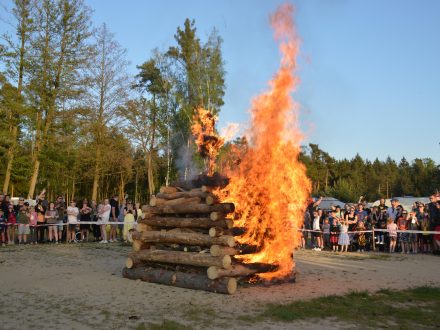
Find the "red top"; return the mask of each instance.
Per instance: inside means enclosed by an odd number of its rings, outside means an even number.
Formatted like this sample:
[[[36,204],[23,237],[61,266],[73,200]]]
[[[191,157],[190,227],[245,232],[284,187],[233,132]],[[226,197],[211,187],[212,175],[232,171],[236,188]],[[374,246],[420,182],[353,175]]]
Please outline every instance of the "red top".
[[[7,221],[7,223],[14,224],[16,224],[16,217],[14,213],[12,212],[10,213],[9,213]]]

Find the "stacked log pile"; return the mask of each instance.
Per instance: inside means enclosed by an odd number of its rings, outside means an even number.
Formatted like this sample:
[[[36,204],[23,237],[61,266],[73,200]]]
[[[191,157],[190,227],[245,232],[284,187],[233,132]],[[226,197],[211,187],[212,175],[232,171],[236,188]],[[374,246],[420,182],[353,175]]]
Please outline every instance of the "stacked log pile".
[[[208,187],[194,188],[186,191],[173,187],[162,187],[157,195],[150,200],[150,205],[143,208],[143,217],[132,236],[133,240],[133,251],[128,257],[123,273],[123,277],[180,287],[229,294],[233,294],[237,288],[237,280],[256,273],[271,271],[275,268],[271,265],[244,265],[235,260],[233,256],[256,252],[258,248],[251,246],[237,246],[233,235],[243,234],[243,229],[233,227],[233,221],[225,217],[234,211],[234,205],[230,203],[219,203]]]

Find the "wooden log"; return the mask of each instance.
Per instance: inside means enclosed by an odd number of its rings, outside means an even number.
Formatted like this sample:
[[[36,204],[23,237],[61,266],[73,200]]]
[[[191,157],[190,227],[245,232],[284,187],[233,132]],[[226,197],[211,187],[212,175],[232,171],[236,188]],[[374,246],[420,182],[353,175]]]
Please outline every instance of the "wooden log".
[[[240,251],[238,249],[231,247],[222,246],[218,245],[212,245],[210,248],[210,254],[214,256],[230,255],[239,255],[240,253]]]
[[[229,269],[231,266],[231,257],[227,255],[217,257],[213,255],[194,252],[190,252],[158,250],[143,250],[132,254],[126,259],[126,268],[133,268],[140,265],[145,262],[156,262],[163,263],[187,265],[201,267],[206,267],[215,266],[220,268]]]
[[[213,205],[199,204],[189,204],[169,205],[165,205],[153,207],[149,208],[148,212],[155,214],[210,214],[213,212],[219,212],[223,214],[230,213],[234,211],[234,203],[221,203]],[[220,220],[220,217],[216,218]]]
[[[236,264],[238,265],[233,265],[227,269],[221,268],[217,266],[212,266],[207,269],[207,275],[209,279],[215,279],[223,277],[238,277],[247,276],[258,273],[264,273],[274,271],[277,267],[273,265],[265,264],[258,264],[250,266],[246,265]]]
[[[234,255],[238,255],[249,254],[258,252],[259,248],[257,246],[249,245],[236,245],[235,247],[231,247],[216,245],[212,245],[210,248],[210,254],[214,256],[229,255],[233,256]]]
[[[178,189],[176,187],[166,186],[162,186],[160,189],[160,193],[173,193],[178,192]]]
[[[205,199],[205,203],[208,205],[212,205],[216,203],[218,203],[218,199],[213,195],[209,194],[211,195],[208,195]]]
[[[224,235],[237,236],[242,235],[244,234],[246,229],[245,228],[237,227],[227,228],[216,226],[211,228],[210,227],[209,234],[212,237],[218,237]],[[217,222],[214,223],[217,224]]]
[[[202,192],[201,190],[197,190],[195,191],[191,190],[191,191],[180,192],[170,193],[158,193],[156,196],[157,198],[169,200],[181,198],[187,198],[198,197],[202,199],[206,199],[207,197],[212,196],[211,194],[206,192]]]
[[[203,228],[208,229],[215,225],[216,227],[225,228],[233,228],[233,221],[229,219],[223,219],[213,222],[210,218],[206,217],[196,218],[192,217],[190,218],[170,217],[166,217],[152,216],[152,217],[139,220],[139,223],[154,227],[179,228]]]
[[[136,226],[136,231],[141,232],[149,231],[153,229],[152,228],[150,225],[143,223],[138,223]]]
[[[201,188],[202,191],[205,192],[211,192],[219,188],[220,187],[212,186],[203,185]]]
[[[233,247],[235,244],[235,239],[231,236],[211,237],[208,235],[197,233],[173,233],[158,231],[149,231],[141,233],[133,232],[133,238],[141,240],[145,242],[154,243],[160,242],[161,243],[174,243],[178,244],[189,245],[210,246],[215,244],[219,245],[223,245]]]
[[[132,245],[133,251],[140,251],[149,248],[151,244],[134,238],[132,237],[133,240]],[[135,233],[137,232],[134,232],[132,236],[133,236],[137,235]]]
[[[176,205],[180,205],[197,204],[201,202],[201,198],[199,197],[191,197],[187,198],[183,197],[174,199],[164,199],[156,197],[152,197],[150,200],[150,206],[154,207],[157,206],[162,206],[167,205],[171,206]]]
[[[220,212],[215,211],[210,213],[210,217],[212,221],[217,221],[225,217],[223,213],[221,212]]]
[[[155,268],[148,268],[140,267],[131,269],[124,268],[122,272],[123,277],[131,279],[139,279],[143,281],[191,289],[200,290],[226,294],[235,294],[237,287],[237,280],[234,278],[222,278],[215,280],[209,280],[205,274],[196,274],[173,271]]]

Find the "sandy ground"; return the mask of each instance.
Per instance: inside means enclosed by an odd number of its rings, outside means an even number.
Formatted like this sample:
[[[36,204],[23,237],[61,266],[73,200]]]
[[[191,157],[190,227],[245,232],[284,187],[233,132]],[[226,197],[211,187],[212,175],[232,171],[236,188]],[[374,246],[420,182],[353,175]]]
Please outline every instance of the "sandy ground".
[[[260,311],[267,303],[285,303],[298,299],[305,299],[333,294],[341,294],[354,290],[367,290],[374,291],[384,288],[402,289],[422,285],[440,286],[438,271],[440,267],[440,257],[427,255],[343,254],[334,254],[329,252],[299,251],[295,254],[298,272],[296,283],[289,283],[267,287],[240,288],[236,294],[231,296],[190,290],[130,280],[121,277],[121,271],[130,248],[115,243],[104,246],[93,243],[74,245],[16,246],[0,248],[0,329],[24,329],[33,328],[56,329],[141,329],[151,323],[160,323],[164,320],[174,320],[198,329],[215,328],[241,329],[254,328],[276,329],[337,328],[354,326],[322,320],[318,322],[312,320],[286,324],[269,321],[251,324],[241,320],[239,316],[251,316]]]

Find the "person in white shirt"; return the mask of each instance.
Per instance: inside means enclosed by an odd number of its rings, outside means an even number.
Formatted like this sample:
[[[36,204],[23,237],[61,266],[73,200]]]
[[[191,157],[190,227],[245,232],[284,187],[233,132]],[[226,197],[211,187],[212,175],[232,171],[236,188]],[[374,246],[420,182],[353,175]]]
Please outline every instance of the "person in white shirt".
[[[68,220],[67,235],[66,240],[68,243],[75,242],[76,227],[78,223],[78,218],[79,210],[76,206],[76,203],[73,199],[70,203],[69,207],[67,209],[67,216]]]
[[[98,221],[102,224],[100,225],[101,229],[101,235],[102,241],[101,239],[100,243],[108,243],[107,238],[107,234],[106,227],[110,217],[111,207],[109,203],[109,199],[105,199],[104,202],[104,206],[103,204],[101,208],[99,208],[98,215]]]
[[[314,210],[313,215],[313,221],[312,226],[313,232],[312,232],[315,239],[315,246],[314,250],[319,251],[321,251],[322,245],[322,234],[320,226],[320,217],[318,212]]]

